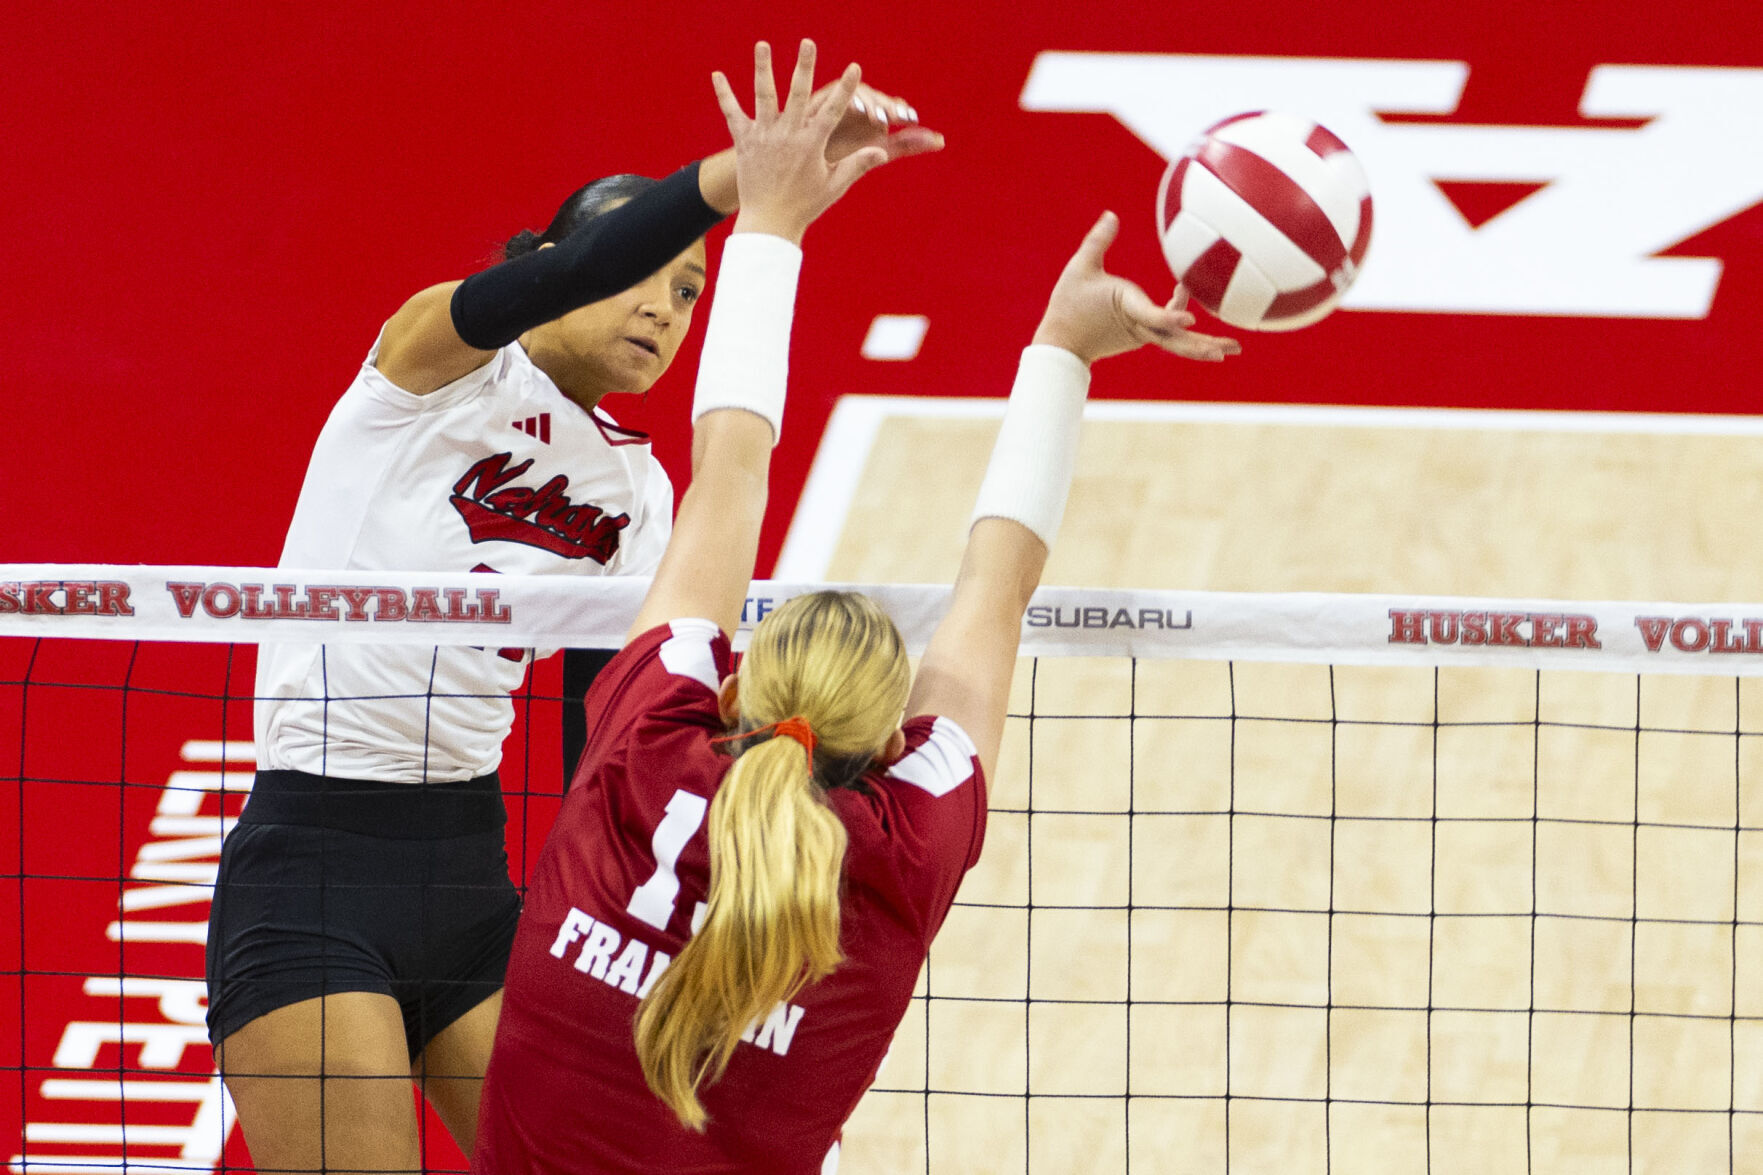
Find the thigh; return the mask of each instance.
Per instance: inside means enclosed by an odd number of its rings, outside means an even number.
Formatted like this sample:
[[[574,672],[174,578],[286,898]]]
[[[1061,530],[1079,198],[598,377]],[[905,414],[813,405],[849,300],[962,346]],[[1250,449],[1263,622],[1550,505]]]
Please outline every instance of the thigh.
[[[393,993],[404,1006],[413,1063],[437,1036],[501,991],[520,913],[520,895],[509,879],[502,834],[499,830],[491,835],[460,837],[435,844],[422,872],[424,881],[420,915],[398,954],[393,957]]]
[[[396,928],[412,920],[407,887],[396,884],[402,865],[372,840],[321,828],[292,825],[240,823],[224,843],[207,938],[208,1023],[211,1037],[217,1044],[257,1020],[284,1007],[348,991],[395,995],[389,954],[397,948]]]
[[[421,1164],[403,1017],[396,999],[376,993],[350,992],[289,1004],[249,1022],[222,1041],[215,1053],[257,1169],[337,1175],[359,1172],[419,1172]]]
[[[482,1086],[494,1040],[503,995],[499,990],[436,1035],[409,1069],[464,1154],[469,1158],[474,1148]]]

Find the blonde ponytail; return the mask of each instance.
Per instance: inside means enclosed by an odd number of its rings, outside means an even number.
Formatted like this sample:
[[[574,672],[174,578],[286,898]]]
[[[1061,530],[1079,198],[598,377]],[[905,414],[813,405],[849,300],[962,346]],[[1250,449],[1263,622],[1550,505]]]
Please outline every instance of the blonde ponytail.
[[[702,1131],[708,1118],[697,1091],[720,1077],[748,1028],[838,966],[842,867],[847,839],[843,823],[825,800],[825,789],[811,774],[808,748],[788,737],[767,737],[741,752],[721,784],[709,810],[710,886],[705,921],[638,1007],[635,1042],[646,1082],[687,1128]],[[807,719],[820,745],[814,759],[868,759],[881,750],[897,725],[911,680],[902,643],[891,622],[867,597],[824,591],[791,600],[758,627],[740,675],[744,730],[798,715]]]
[[[706,1114],[695,1092],[701,1083],[718,1080],[743,1033],[781,1001],[787,1001],[805,985],[830,973],[839,962],[839,881],[847,837],[842,823],[809,782],[806,749],[786,738],[773,738],[746,751],[732,767],[712,803],[709,815],[711,881],[706,922],[660,979],[638,1013],[637,1038],[648,1084],[690,1129],[702,1130]]]

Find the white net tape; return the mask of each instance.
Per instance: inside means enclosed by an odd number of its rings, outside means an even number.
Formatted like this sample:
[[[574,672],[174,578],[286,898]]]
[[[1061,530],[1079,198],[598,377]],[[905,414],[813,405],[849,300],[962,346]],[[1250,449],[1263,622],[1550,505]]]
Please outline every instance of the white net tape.
[[[1701,604],[1302,593],[1264,594],[1047,587],[1037,592],[1023,622],[1023,657],[1106,656],[1353,664],[1501,666],[1648,673],[1713,673],[1745,676],[1763,673],[1763,604]],[[643,579],[123,565],[0,564],[0,636],[240,643],[306,641],[417,645],[474,643],[541,648],[620,644],[648,586]],[[947,602],[949,589],[941,585],[860,585],[892,615],[913,652],[921,652]],[[743,613],[743,631],[792,595],[839,585],[754,581]]]

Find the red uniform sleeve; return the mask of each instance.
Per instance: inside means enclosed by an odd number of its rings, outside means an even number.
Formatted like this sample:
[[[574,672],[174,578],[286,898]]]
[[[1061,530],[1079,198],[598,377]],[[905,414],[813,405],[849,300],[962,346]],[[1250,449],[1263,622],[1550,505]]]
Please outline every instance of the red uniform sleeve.
[[[834,795],[852,837],[847,859],[847,878],[868,887],[928,945],[940,927],[966,871],[977,861],[983,845],[987,812],[985,782],[974,744],[961,727],[948,718],[920,716],[906,722],[907,751],[890,766],[871,771],[865,778],[870,794],[841,790]]]
[[[733,671],[730,641],[715,622],[702,619],[677,619],[641,634],[617,654],[598,675],[585,699],[586,745],[574,779],[577,783],[592,775],[604,758],[648,719],[670,719],[714,727],[721,725],[715,697],[720,681]]]

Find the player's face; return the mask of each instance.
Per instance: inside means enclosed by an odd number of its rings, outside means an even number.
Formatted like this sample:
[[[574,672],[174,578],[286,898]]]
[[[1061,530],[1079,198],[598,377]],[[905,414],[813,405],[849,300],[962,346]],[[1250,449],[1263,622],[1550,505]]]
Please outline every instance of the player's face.
[[[556,337],[580,377],[568,382],[598,395],[613,392],[645,393],[670,365],[691,324],[694,307],[707,285],[707,253],[701,239],[642,283],[603,300],[584,306],[555,321]]]

